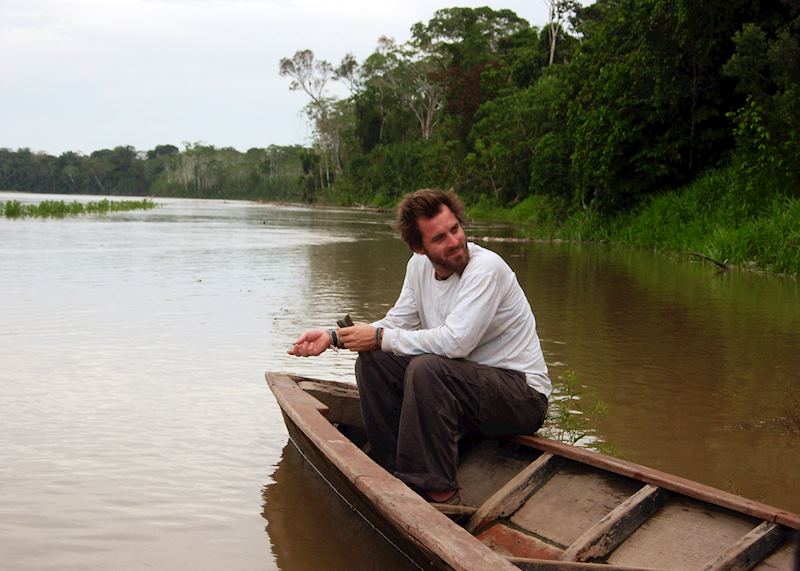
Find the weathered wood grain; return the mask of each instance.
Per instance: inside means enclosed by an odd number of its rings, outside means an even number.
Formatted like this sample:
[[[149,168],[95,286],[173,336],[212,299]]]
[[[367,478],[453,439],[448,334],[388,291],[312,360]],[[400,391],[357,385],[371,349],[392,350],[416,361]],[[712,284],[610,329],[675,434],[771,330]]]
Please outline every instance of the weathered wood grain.
[[[565,459],[561,469],[533,495],[524,504],[510,519],[513,524],[565,548],[570,545],[585,532],[642,487],[640,482]]]
[[[753,529],[713,561],[704,566],[703,571],[747,571],[763,560],[783,542],[787,535],[787,529],[771,522],[763,522]]]
[[[596,524],[588,529],[565,550],[561,560],[570,561],[589,561],[604,558],[628,537],[662,505],[669,495],[666,490],[650,485],[645,485],[637,492],[604,517]]]
[[[515,436],[513,441],[622,475],[626,476],[693,498],[737,511],[765,521],[780,523],[794,529],[800,530],[800,514],[792,513],[683,478],[619,459],[537,436]]]
[[[561,464],[561,459],[550,454],[543,454],[524,469],[481,505],[472,517],[466,527],[467,531],[474,532],[497,518],[509,515],[518,509],[521,504],[545,482],[552,476]]]
[[[758,524],[757,520],[714,505],[681,496],[672,495],[665,504],[610,554],[607,560],[612,564],[670,569],[700,569],[710,560],[722,553]]]
[[[495,552],[508,556],[521,557],[546,561],[551,560],[558,560],[562,553],[562,550],[535,537],[500,523],[495,523],[480,532],[476,537]]]

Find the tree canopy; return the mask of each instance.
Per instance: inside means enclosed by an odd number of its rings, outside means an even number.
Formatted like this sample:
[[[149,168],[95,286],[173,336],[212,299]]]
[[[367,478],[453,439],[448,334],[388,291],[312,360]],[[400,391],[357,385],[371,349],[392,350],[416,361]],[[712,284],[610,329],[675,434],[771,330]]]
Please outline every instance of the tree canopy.
[[[320,164],[340,162],[334,176],[318,171],[314,190],[337,202],[389,202],[413,188],[434,185],[455,187],[468,197],[487,196],[507,205],[537,194],[558,197],[574,208],[589,208],[603,215],[629,210],[648,197],[689,183],[708,169],[734,163],[741,170],[768,167],[781,175],[783,183],[762,190],[792,192],[797,188],[800,74],[798,45],[800,9],[791,1],[714,0],[702,3],[685,0],[600,0],[587,8],[568,0],[553,0],[547,25],[539,30],[510,11],[487,8],[450,8],[436,11],[429,21],[412,24],[410,40],[402,44],[382,37],[373,53],[360,63],[347,54],[333,79],[347,80],[351,95],[338,103],[340,121],[329,125],[316,123],[316,139],[337,139],[336,155],[322,144],[316,145]]]

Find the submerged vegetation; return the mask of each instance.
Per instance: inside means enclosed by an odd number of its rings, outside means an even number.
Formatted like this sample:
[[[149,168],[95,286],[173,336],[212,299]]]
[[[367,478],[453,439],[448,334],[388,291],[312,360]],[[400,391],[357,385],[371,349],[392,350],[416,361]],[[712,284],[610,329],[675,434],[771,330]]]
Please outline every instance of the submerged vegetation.
[[[302,47],[279,62],[279,73],[289,80],[288,88],[304,94],[314,137],[310,146],[272,147],[242,151],[199,144],[161,145],[145,153],[128,147],[55,157],[0,148],[0,189],[40,192],[228,198],[392,207],[404,193],[422,187],[455,188],[470,206],[472,215],[527,223],[520,234],[586,240],[606,240],[697,255],[724,264],[754,265],[775,272],[800,273],[798,234],[800,170],[800,6],[793,0],[674,0],[598,0],[588,7],[572,0],[547,0],[549,19],[543,27],[533,26],[510,10],[453,7],[436,11],[429,21],[413,24],[408,42],[381,36],[375,51],[362,61],[347,53],[334,65]],[[333,80],[345,83],[351,95],[337,100],[328,88]]]
[[[34,217],[62,217],[83,214],[100,214],[113,212],[155,208],[156,204],[151,200],[147,199],[139,200],[113,200],[104,199],[96,202],[81,203],[76,201],[69,202],[52,200],[46,200],[36,204],[24,204],[17,201],[10,201],[0,202],[0,215],[9,218]]]

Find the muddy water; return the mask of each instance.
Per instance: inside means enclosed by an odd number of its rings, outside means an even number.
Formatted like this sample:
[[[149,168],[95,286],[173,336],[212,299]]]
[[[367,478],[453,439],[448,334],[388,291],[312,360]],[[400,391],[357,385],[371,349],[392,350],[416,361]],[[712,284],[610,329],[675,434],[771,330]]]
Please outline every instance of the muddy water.
[[[408,254],[381,214],[206,201],[162,200],[159,210],[60,220],[0,221],[0,558],[13,569],[107,569],[175,568],[302,569],[405,568],[407,564],[327,488],[287,442],[285,427],[263,380],[263,370],[285,370],[327,378],[352,380],[353,357],[343,351],[305,360],[284,355],[289,342],[302,328],[332,324],[344,311],[363,319],[378,318],[396,298]],[[596,437],[621,457],[799,512],[800,438],[797,434],[800,360],[800,288],[795,280],[740,273],[717,274],[712,267],[680,258],[606,247],[540,243],[482,242],[502,254],[517,273],[534,309],[553,378],[574,372],[584,402],[601,399],[607,414],[592,421]],[[473,236],[502,235],[507,228],[472,226]]]

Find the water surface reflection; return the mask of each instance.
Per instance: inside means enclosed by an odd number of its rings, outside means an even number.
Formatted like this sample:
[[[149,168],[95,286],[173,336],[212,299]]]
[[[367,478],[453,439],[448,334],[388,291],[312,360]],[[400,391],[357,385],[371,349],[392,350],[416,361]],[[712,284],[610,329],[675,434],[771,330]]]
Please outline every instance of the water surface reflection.
[[[414,566],[389,544],[378,537],[378,533],[329,488],[292,444],[288,443],[273,474],[274,483],[267,485],[264,491],[264,516],[274,555],[279,569],[325,569],[329,571],[360,569],[380,569],[384,571],[405,570]]]

